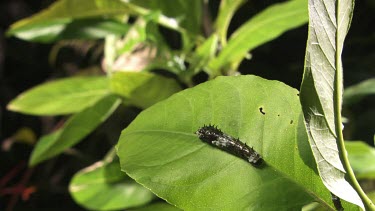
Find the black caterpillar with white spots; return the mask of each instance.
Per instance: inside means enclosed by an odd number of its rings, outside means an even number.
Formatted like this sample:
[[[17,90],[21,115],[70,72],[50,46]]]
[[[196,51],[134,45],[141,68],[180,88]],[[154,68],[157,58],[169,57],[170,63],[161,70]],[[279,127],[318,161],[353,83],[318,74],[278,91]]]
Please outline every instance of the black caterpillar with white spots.
[[[198,135],[199,139],[208,144],[215,147],[241,158],[252,164],[254,166],[258,167],[262,164],[263,160],[260,154],[255,151],[252,147],[250,147],[236,138],[234,138],[224,133],[214,125],[205,125],[198,129],[195,134]]]

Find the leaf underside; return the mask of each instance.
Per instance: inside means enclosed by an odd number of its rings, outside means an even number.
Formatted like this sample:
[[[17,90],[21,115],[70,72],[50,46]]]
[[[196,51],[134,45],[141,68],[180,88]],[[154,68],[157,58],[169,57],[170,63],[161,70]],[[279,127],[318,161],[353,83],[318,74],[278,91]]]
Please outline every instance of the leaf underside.
[[[353,2],[350,0],[343,0],[339,2],[327,0],[309,0],[309,36],[307,46],[305,61],[305,69],[304,76],[301,88],[301,102],[313,153],[317,163],[319,172],[325,186],[333,193],[339,197],[347,201],[362,207],[364,206],[358,195],[349,183],[345,179],[345,171],[341,162],[336,141],[337,138],[335,120],[335,105],[342,104],[334,99],[341,99],[337,95],[337,90],[343,80],[335,76],[341,69],[341,54],[344,39],[348,30],[352,14]]]

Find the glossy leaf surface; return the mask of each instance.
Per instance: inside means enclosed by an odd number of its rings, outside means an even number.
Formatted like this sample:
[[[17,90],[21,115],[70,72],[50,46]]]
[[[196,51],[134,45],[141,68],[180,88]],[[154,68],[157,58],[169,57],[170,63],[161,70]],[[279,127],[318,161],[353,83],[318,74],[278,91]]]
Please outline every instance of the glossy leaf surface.
[[[122,133],[117,148],[121,166],[133,179],[149,188],[160,197],[185,210],[200,210],[204,209],[221,210],[242,210],[246,209],[257,210],[299,209],[309,202],[317,200],[329,209],[332,209],[329,192],[325,188],[316,172],[316,165],[307,138],[303,123],[297,91],[277,81],[269,81],[253,76],[239,76],[235,77],[221,77],[176,94],[142,112]],[[226,133],[245,142],[263,156],[265,163],[263,167],[257,168],[239,158],[204,143],[194,134],[196,130],[206,124],[215,124]]]
[[[182,209],[179,209],[176,207],[166,203],[158,202],[159,203],[154,203],[146,206],[135,209],[128,210],[131,211],[179,211]]]

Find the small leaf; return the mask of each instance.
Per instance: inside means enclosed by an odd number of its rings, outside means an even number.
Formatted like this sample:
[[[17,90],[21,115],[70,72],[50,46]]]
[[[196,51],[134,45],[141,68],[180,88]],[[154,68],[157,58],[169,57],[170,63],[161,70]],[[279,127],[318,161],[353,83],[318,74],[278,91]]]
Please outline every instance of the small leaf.
[[[91,105],[109,93],[109,87],[107,78],[103,77],[74,77],[72,78],[62,79],[42,84],[31,89],[21,94],[9,103],[7,107],[9,110],[36,115],[59,115],[77,112]]]
[[[71,195],[76,202],[87,209],[104,211],[109,210],[114,210],[123,209],[143,205],[151,201],[155,197],[150,191],[134,181],[121,171],[118,159],[111,159],[110,161],[102,160],[76,173],[70,183],[69,188]]]
[[[316,173],[316,165],[308,142],[303,120],[297,91],[277,81],[269,81],[253,76],[237,76],[235,77],[221,77],[180,92],[161,102],[143,111],[121,134],[117,149],[122,169],[131,177],[170,203],[184,210],[295,210],[312,201],[318,201],[328,209],[333,209],[330,194]],[[260,153],[266,163],[264,167],[256,168],[239,158],[202,142],[194,133],[205,124],[214,124],[226,133],[243,141]]]
[[[41,138],[35,147],[33,151],[29,163],[31,167],[45,160],[55,156],[59,154],[68,148],[76,144],[93,131],[98,126],[106,120],[115,110],[121,102],[121,100],[114,96],[110,95],[105,97],[92,106],[72,116],[65,124],[62,129]]]
[[[368,95],[374,95],[375,93],[375,78],[373,78],[364,81],[356,85],[352,86],[349,87],[344,90],[343,100],[343,104],[346,105],[350,105],[355,103],[359,101],[364,97]]]
[[[144,72],[117,72],[112,75],[110,80],[110,84],[113,92],[125,98],[125,102],[139,107],[144,108],[148,107],[168,97],[174,93],[178,92],[181,88],[175,80],[163,77],[155,74]]]
[[[226,46],[222,50],[217,58],[213,59],[208,67],[217,73],[222,70],[226,70],[231,65],[239,63],[246,55],[249,51],[279,36],[283,33],[306,23],[308,19],[307,12],[307,0],[292,0],[284,3],[280,3],[273,5],[260,13],[245,23],[232,34]]]
[[[351,166],[355,172],[358,179],[375,179],[375,149],[372,147],[361,141],[346,141],[345,144],[348,154]]]
[[[23,143],[31,145],[34,145],[36,141],[36,135],[34,131],[31,128],[27,127],[23,127],[19,129],[15,132],[16,133],[12,135],[11,139],[16,142]]]

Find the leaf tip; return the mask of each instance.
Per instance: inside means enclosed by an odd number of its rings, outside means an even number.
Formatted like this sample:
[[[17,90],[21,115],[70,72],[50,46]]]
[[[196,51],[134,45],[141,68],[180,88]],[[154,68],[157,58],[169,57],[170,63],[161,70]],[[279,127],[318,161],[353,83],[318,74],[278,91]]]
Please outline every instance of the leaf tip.
[[[29,167],[35,167],[40,161],[35,155],[35,153],[32,153],[29,159],[28,164]]]

